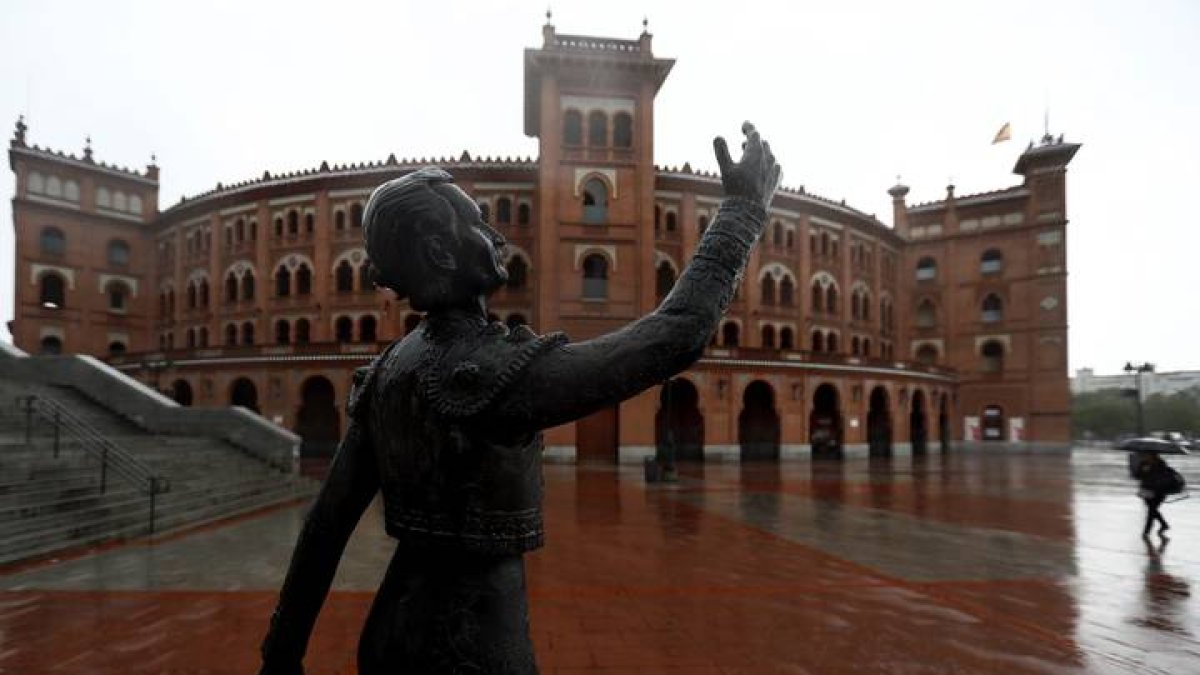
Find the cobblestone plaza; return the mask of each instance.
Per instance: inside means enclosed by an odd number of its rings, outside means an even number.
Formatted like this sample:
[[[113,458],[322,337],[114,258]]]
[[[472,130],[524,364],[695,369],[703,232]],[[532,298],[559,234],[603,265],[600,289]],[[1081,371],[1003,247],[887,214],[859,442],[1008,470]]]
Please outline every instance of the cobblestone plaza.
[[[1186,500],[1165,507],[1173,539],[1144,542],[1139,536],[1144,512],[1120,452],[1080,447],[1071,452],[938,454],[877,459],[683,467],[679,484],[648,487],[635,469],[610,466],[546,466],[548,545],[528,558],[533,633],[543,673],[1187,673],[1200,671],[1200,605],[1190,592],[1200,570],[1200,501]],[[298,505],[159,540],[139,541],[8,570],[0,579],[0,673],[251,673],[257,668],[257,650],[305,509]],[[393,548],[373,507],[351,541],[309,648],[309,674],[353,674],[357,635]],[[1200,462],[1184,457],[1172,462],[1194,481]]]

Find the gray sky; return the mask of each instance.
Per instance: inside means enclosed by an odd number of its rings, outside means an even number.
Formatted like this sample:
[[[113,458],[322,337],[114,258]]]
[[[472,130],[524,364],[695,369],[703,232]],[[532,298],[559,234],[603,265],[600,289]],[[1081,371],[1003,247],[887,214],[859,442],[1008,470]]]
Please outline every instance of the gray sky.
[[[1028,140],[1041,136],[1044,110],[1049,106],[1051,131],[1084,144],[1068,176],[1071,366],[1114,372],[1129,359],[1153,361],[1162,369],[1199,369],[1200,304],[1191,294],[1200,287],[1194,193],[1200,176],[1200,2],[891,2],[685,2],[608,0],[590,3],[552,2],[558,32],[635,38],[648,16],[656,55],[678,59],[656,102],[656,163],[714,169],[709,140],[716,133],[734,137],[743,118],[756,122],[785,168],[785,182],[849,204],[891,222],[888,188],[899,174],[912,189],[909,202],[941,199],[951,178],[959,195],[1004,187],[1019,181],[1010,168]],[[536,155],[536,142],[522,135],[523,48],[540,46],[546,3],[515,0],[391,2],[34,2],[8,0],[0,32],[0,122],[11,126],[20,112],[28,114],[31,142],[78,153],[90,133],[98,160],[142,168],[154,152],[162,168],[161,207],[223,183],[329,163],[459,154]],[[5,207],[0,234],[0,319],[12,318],[12,210]],[[1014,141],[991,146],[992,136],[1006,120],[1013,123]],[[12,174],[0,183],[0,198],[10,203]]]

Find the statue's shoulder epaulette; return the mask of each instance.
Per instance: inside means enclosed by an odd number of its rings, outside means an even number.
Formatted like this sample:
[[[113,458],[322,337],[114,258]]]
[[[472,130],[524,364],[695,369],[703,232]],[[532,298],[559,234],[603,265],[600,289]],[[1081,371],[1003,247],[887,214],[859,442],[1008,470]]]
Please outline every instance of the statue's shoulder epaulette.
[[[486,408],[521,374],[536,357],[567,342],[567,336],[560,331],[538,336],[525,325],[510,329],[495,321],[476,334],[459,339],[444,348],[431,347],[419,367],[420,379],[425,395],[437,412],[448,417],[463,418],[476,414]]]

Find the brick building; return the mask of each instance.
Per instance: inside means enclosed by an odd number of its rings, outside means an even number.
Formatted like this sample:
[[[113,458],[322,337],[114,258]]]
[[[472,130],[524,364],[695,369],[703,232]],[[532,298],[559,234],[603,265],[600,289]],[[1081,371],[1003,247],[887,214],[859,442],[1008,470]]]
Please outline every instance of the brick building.
[[[365,200],[376,185],[427,163],[446,167],[509,241],[510,282],[490,304],[497,320],[565,331],[577,341],[614,329],[652,310],[677,277],[720,202],[718,176],[653,164],[654,100],[674,61],[653,56],[650,34],[631,40],[562,35],[547,24],[542,47],[525,52],[525,133],[539,140],[539,159],[397,160],[329,167],[224,186],[159,211],[157,166],[131,171],[51,151],[29,144],[21,121],[9,149],[16,180],[13,214],[16,236],[14,341],[29,352],[91,353],[190,405],[245,405],[304,436],[306,453],[323,453],[337,436],[351,371],[421,321],[405,304],[366,281],[360,221]],[[585,459],[635,461],[669,440],[683,457],[717,459],[803,455],[824,438],[849,448],[914,448],[954,439],[1064,444],[1069,438],[1066,337],[1065,171],[1078,146],[1047,137],[1016,160],[1022,184],[980,195],[956,196],[951,185],[944,201],[909,206],[904,185],[893,186],[893,227],[849,206],[799,190],[780,190],[738,296],[702,361],[677,380],[591,418],[547,432],[548,454]]]

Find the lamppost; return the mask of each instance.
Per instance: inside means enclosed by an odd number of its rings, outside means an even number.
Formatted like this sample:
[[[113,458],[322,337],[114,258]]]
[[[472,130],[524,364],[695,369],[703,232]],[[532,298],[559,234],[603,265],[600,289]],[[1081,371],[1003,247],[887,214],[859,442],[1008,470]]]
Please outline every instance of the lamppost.
[[[1135,375],[1135,385],[1134,394],[1136,402],[1137,426],[1137,432],[1139,437],[1145,436],[1143,409],[1143,401],[1141,379],[1142,373],[1154,372],[1154,364],[1150,363],[1135,364],[1131,362],[1127,362],[1124,367],[1124,372]]]

